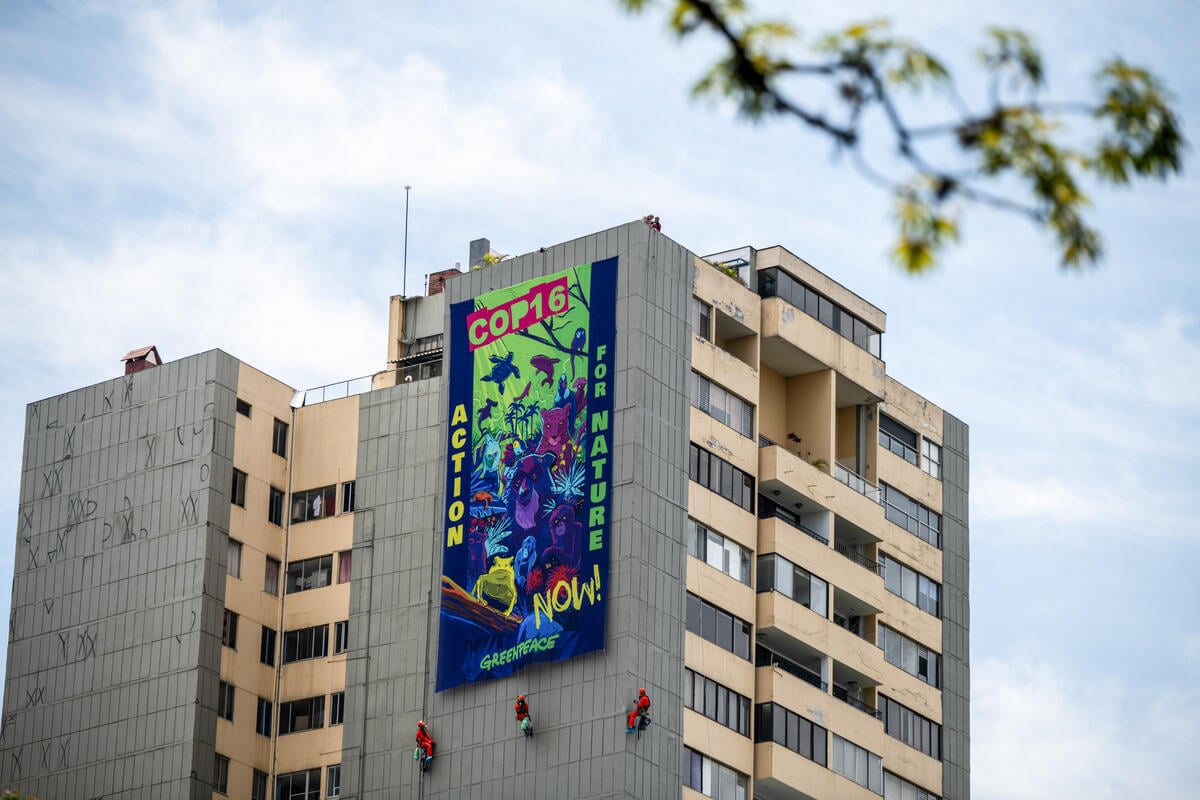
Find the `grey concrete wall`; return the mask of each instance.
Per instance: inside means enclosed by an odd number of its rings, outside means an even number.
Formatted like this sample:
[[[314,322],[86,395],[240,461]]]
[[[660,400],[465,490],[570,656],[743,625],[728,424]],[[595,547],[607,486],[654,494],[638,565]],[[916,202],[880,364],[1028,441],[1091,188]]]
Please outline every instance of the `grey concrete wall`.
[[[686,393],[690,356],[687,304],[692,282],[692,255],[639,221],[466,274],[447,284],[450,303],[576,265],[617,255],[619,263],[614,391],[612,528],[605,651],[527,668],[511,677],[462,686],[435,695],[431,668],[436,659],[447,411],[445,398],[427,380],[364,396],[361,413],[357,492],[373,513],[356,514],[355,564],[371,564],[367,573],[357,572],[351,600],[352,634],[343,765],[346,797],[505,798],[656,798],[680,796],[687,486],[688,399]],[[655,727],[640,738],[624,735],[624,715],[643,684],[654,698]],[[414,724],[422,717],[430,723],[439,748],[434,768],[422,778],[412,759]],[[512,719],[511,704],[517,692],[528,695],[538,734],[528,741],[521,737]]]
[[[948,800],[970,800],[970,662],[969,639],[970,621],[969,578],[969,433],[967,425],[949,414],[944,414],[943,441],[943,583],[942,591],[943,629],[942,687],[943,699],[943,796]]]
[[[219,670],[237,361],[223,352],[212,351],[31,404],[27,410],[0,753],[0,783],[47,800],[81,800],[88,798],[210,797],[216,725],[215,708]]]

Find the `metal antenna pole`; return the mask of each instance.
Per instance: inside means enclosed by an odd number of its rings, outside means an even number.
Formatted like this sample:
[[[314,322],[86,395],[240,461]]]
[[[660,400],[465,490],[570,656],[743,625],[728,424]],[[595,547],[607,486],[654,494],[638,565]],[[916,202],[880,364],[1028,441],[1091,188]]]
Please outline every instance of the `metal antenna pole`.
[[[407,248],[408,230],[409,208],[409,194],[412,187],[406,184],[404,188],[406,193],[405,212],[404,238],[402,284],[402,295],[407,297],[407,289],[406,285],[407,271]]]

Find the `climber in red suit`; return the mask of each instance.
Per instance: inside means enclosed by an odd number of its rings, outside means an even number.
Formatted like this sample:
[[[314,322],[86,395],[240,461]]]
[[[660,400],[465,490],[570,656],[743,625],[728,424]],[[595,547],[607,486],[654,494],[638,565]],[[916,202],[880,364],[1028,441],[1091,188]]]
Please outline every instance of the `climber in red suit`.
[[[647,716],[651,703],[650,699],[647,694],[645,688],[639,688],[638,693],[639,696],[636,702],[635,709],[628,714],[626,733],[633,733],[636,729],[640,718]]]
[[[423,755],[421,766],[422,770],[427,769],[429,763],[432,759],[435,742],[430,735],[425,722],[422,720],[418,722],[415,738],[418,748],[422,751]]]

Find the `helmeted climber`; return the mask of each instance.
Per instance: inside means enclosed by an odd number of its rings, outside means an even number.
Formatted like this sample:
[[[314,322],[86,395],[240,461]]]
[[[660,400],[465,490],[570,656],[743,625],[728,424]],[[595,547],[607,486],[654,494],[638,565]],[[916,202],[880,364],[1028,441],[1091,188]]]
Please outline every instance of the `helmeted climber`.
[[[639,729],[644,730],[650,724],[649,710],[651,705],[651,701],[646,692],[645,688],[638,688],[638,697],[634,710],[628,713],[626,733],[632,733]]]
[[[414,753],[414,758],[420,762],[420,767],[422,771],[427,771],[433,758],[434,749],[436,742],[432,738],[428,730],[427,724],[424,720],[420,720],[417,725],[417,729],[415,739],[417,747]]]
[[[517,696],[514,706],[514,710],[515,716],[524,735],[528,737],[533,735],[532,720],[529,711],[528,702],[523,694]]]

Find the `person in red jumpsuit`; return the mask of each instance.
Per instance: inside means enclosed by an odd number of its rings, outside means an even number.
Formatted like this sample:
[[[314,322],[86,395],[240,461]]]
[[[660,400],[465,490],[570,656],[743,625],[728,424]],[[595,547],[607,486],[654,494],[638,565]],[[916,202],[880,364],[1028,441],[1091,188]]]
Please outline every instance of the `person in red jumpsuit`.
[[[518,695],[514,707],[515,716],[524,734],[527,736],[532,736],[532,721],[529,712],[529,708],[524,695]]]
[[[422,720],[418,722],[415,738],[418,748],[423,754],[421,761],[421,768],[423,771],[428,769],[429,762],[432,760],[435,743],[428,731],[425,721]]]
[[[638,698],[635,705],[635,709],[628,714],[626,733],[633,733],[636,729],[640,718],[647,716],[651,703],[650,699],[647,694],[645,688],[639,688],[638,693]]]

